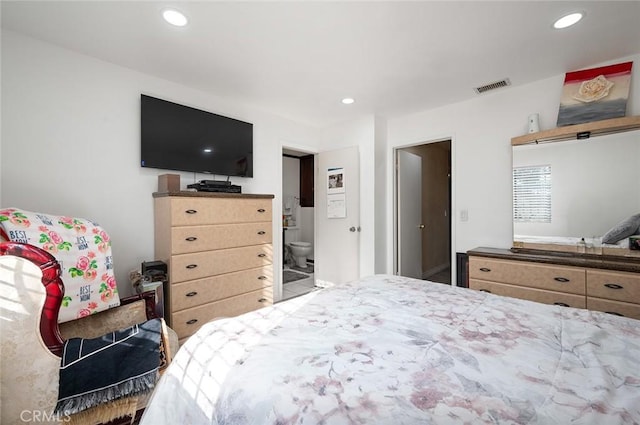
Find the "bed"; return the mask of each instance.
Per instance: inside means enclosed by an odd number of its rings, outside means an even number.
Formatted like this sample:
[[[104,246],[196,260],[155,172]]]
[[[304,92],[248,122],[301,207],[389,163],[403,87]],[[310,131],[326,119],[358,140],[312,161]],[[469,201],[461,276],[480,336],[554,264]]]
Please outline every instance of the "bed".
[[[158,384],[140,424],[145,425],[180,424],[518,424],[640,424],[640,321],[584,310],[539,304],[416,279],[377,274],[354,282],[324,289],[234,318],[222,319],[206,324],[183,345]]]

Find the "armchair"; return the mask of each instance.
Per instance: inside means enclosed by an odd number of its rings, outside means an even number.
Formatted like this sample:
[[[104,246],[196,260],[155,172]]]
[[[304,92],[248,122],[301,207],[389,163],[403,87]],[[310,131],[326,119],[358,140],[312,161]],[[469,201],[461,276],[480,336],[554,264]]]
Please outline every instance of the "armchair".
[[[55,256],[34,244],[8,241],[0,244],[0,324],[1,328],[0,397],[1,424],[9,424],[30,422],[47,423],[102,423],[118,418],[114,423],[127,423],[142,412],[149,394],[127,399],[123,402],[113,401],[108,404],[106,409],[90,409],[77,415],[61,417],[52,413],[57,401],[61,355],[65,340],[72,338],[95,338],[109,332],[145,322],[155,316],[154,293],[145,293],[121,299],[117,306],[89,315],[79,314],[80,318],[59,323],[59,312],[64,301],[66,280],[63,270],[68,270],[69,266],[63,268]],[[178,348],[177,335],[162,322],[161,372]],[[10,232],[0,226],[0,233],[6,240]],[[0,212],[0,218],[7,209]]]

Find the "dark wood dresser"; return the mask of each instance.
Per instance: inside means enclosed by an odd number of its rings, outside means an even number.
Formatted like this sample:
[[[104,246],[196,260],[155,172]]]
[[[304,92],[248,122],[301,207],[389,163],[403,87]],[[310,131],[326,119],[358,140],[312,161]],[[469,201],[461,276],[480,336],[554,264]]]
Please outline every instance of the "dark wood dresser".
[[[486,292],[550,304],[590,309],[633,318],[640,319],[640,258],[581,254],[546,251],[490,248],[481,247],[468,251],[469,261],[469,288]]]

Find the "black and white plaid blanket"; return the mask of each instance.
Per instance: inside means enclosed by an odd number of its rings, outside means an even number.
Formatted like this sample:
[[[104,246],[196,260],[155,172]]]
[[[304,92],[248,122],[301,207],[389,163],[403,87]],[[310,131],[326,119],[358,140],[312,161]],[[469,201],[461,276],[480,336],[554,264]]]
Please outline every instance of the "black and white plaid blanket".
[[[160,319],[153,319],[146,322],[92,339],[72,338],[65,342],[60,369],[59,394],[55,412],[60,415],[71,415],[101,404],[125,397],[139,395],[152,390],[157,380],[160,361],[160,350],[162,326]]]

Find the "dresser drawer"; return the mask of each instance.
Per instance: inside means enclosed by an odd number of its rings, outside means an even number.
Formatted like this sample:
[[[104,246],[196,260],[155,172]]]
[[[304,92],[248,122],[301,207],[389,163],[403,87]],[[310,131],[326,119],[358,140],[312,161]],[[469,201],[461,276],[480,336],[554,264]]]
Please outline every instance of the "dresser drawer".
[[[586,304],[585,296],[537,289],[533,288],[516,286],[512,285],[485,281],[473,279],[469,280],[469,288],[498,295],[528,300],[546,304],[550,304],[580,308],[585,308]]]
[[[469,278],[474,279],[525,286],[527,287],[582,295],[586,294],[585,281],[585,270],[581,268],[539,264],[525,262],[500,260],[471,256],[469,260]]]
[[[160,198],[161,201],[170,202],[170,220],[172,226],[202,225],[268,221],[272,221],[272,199],[250,198],[178,198]]]
[[[636,304],[591,297],[587,297],[587,308],[591,310],[601,311],[636,319],[640,319],[640,304]]]
[[[179,254],[213,250],[226,248],[265,244],[272,242],[272,229],[271,222],[259,222],[257,223],[229,224],[222,225],[188,226],[173,227],[171,230],[172,244],[172,254]]]
[[[587,295],[600,298],[615,300],[640,304],[640,275],[635,273],[620,272],[589,269],[587,271]]]
[[[177,333],[178,338],[184,338],[193,334],[204,324],[216,318],[232,317],[267,306],[271,305],[273,301],[272,288],[269,287],[247,293],[211,303],[173,313],[170,327]]]
[[[264,287],[272,287],[273,283],[272,272],[273,266],[267,266],[209,277],[181,283],[170,285],[170,293],[171,311],[175,312],[200,305],[261,289]]]
[[[271,264],[273,251],[271,243],[253,246],[245,247],[176,255],[172,256],[170,262],[170,282],[173,284],[181,282],[204,278],[209,276],[233,272],[251,268],[260,267]]]

